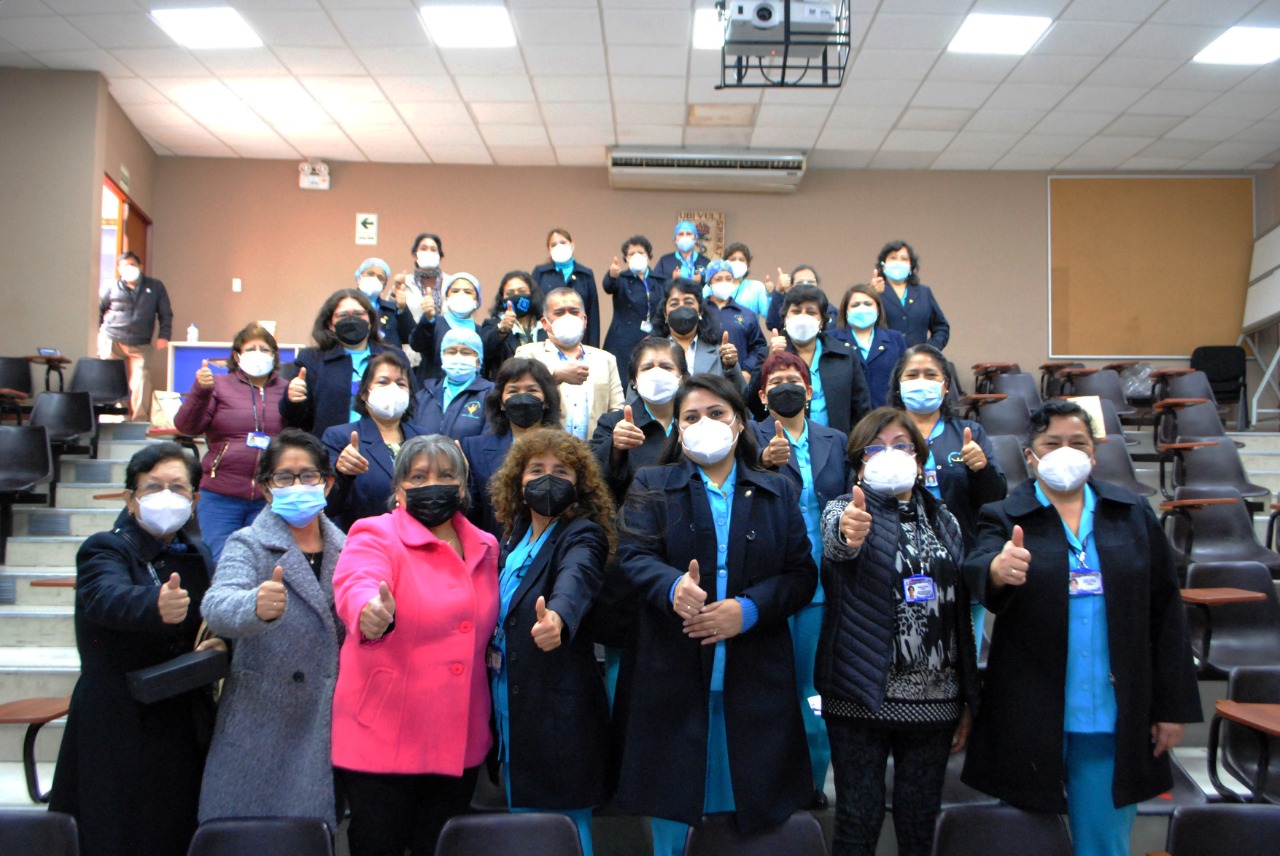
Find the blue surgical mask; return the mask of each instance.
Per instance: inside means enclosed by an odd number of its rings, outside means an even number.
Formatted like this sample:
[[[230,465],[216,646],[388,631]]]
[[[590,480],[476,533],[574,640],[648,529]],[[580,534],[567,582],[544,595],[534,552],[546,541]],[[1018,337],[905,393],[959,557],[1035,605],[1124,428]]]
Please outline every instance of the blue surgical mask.
[[[938,410],[943,400],[943,384],[937,381],[920,378],[900,382],[900,394],[904,405],[908,411],[918,414],[928,414]]]
[[[876,310],[865,308],[849,309],[846,316],[847,320],[851,326],[857,329],[864,329],[869,328],[875,325],[878,319],[878,314]]]
[[[458,384],[469,383],[475,376],[477,372],[476,358],[463,355],[444,355],[441,361],[442,369],[451,383]]]
[[[678,250],[683,253],[688,253],[694,248],[695,242],[693,238],[685,236],[676,239],[675,243]]]
[[[902,282],[908,279],[911,272],[911,267],[909,262],[897,260],[887,261],[883,264],[883,270],[885,277],[895,282]]]
[[[302,528],[311,522],[326,507],[325,484],[311,486],[298,484],[283,488],[272,488],[271,509],[294,528]]]

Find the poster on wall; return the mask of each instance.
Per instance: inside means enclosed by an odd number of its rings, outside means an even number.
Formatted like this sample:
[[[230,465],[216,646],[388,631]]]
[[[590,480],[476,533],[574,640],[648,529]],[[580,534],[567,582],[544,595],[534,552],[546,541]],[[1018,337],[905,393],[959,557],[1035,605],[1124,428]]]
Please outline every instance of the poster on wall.
[[[685,210],[677,213],[676,221],[687,220],[693,222],[697,230],[698,249],[699,253],[713,259],[723,258],[725,243],[725,216],[723,211],[707,211]]]

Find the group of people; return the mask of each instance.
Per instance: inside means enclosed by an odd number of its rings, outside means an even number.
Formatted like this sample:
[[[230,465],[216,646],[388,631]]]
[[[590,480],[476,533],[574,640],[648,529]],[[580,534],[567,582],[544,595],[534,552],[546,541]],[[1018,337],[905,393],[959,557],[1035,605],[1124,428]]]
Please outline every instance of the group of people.
[[[82,661],[50,805],[78,816],[85,854],[182,853],[198,822],[218,817],[308,816],[336,827],[347,806],[352,854],[431,854],[444,822],[467,810],[479,775],[498,776],[512,811],[556,811],[572,817],[589,856],[591,811],[607,803],[651,819],[655,856],[681,854],[688,826],[727,811],[747,833],[776,825],[798,810],[824,805],[828,768],[835,772],[835,854],[873,854],[884,822],[887,757],[894,757],[893,814],[899,854],[929,853],[949,755],[966,748],[965,781],[1016,806],[1068,813],[1078,854],[1126,854],[1134,804],[1170,787],[1167,751],[1201,712],[1171,551],[1146,500],[1091,478],[1094,427],[1078,404],[1052,401],[1033,417],[1025,458],[1034,477],[1010,493],[982,427],[955,415],[944,354],[949,330],[907,244],[887,244],[870,283],[849,288],[833,313],[811,266],[765,284],[746,279],[751,253],[736,243],[721,261],[700,256],[692,224],[677,225],[675,251],[652,264],[648,239],[629,237],[602,284],[616,306],[602,351],[593,274],[574,263],[572,238],[557,228],[547,238],[551,264],[503,277],[487,320],[476,324],[482,285],[469,274],[440,274],[441,238],[425,233],[414,242],[414,274],[397,277],[378,259],[358,267],[358,288],[335,291],[316,314],[311,347],[283,366],[272,334],[253,324],[236,335],[226,375],[202,366],[174,424],[209,444],[199,465],[174,444],[156,443],[133,456],[126,474],[126,505],[113,530],[88,538],[78,556],[77,635]],[[205,688],[147,705],[130,698],[125,675],[192,650],[204,619],[200,646],[229,648],[231,669],[216,706]],[[985,678],[977,670],[985,607],[996,614]]]

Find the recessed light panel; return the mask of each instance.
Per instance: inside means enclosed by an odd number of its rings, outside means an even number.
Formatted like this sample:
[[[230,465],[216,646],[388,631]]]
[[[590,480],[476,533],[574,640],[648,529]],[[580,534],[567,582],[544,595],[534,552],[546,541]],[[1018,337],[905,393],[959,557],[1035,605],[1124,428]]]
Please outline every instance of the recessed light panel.
[[[263,43],[237,10],[227,7],[208,8],[158,9],[149,13],[156,24],[179,45],[195,50],[210,49],[229,49],[261,47]]]
[[[1270,63],[1280,58],[1280,28],[1241,27],[1237,26],[1229,29],[1194,57],[1193,61],[1201,63],[1239,65],[1261,65]]]
[[[1007,55],[1024,55],[1035,45],[1052,23],[1052,19],[1047,17],[973,13],[968,16],[948,47],[948,51],[960,53]]]
[[[711,50],[719,50],[723,47],[725,30],[718,9],[699,9],[695,11],[694,19],[692,45],[694,49]]]
[[[425,29],[435,45],[440,48],[498,48],[515,46],[516,40],[510,17],[504,6],[431,5],[422,7],[420,13]]]

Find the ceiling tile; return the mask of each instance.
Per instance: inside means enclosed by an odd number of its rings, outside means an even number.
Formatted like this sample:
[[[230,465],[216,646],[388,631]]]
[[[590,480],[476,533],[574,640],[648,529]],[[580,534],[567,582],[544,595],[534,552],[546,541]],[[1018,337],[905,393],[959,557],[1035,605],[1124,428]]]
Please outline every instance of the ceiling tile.
[[[522,50],[529,73],[537,75],[566,75],[575,74],[602,75],[608,71],[603,47],[598,44],[566,50],[560,47],[525,45]]]
[[[1265,27],[1275,27],[1280,26],[1280,0],[1265,0],[1239,22],[1241,25]]]
[[[825,105],[829,106],[835,103],[841,92],[840,88],[765,88],[761,99],[763,103],[770,104],[774,103],[796,105]]]
[[[929,80],[968,82],[999,82],[1005,79],[1022,58],[1017,56],[996,56],[953,53],[943,52],[927,76]]]
[[[1060,20],[1053,24],[1045,35],[1035,47],[1036,52],[1055,55],[1083,55],[1103,57],[1109,54],[1133,32],[1137,25],[1131,23],[1109,22],[1102,20]]]
[[[1015,156],[1029,155],[1033,156],[1050,155],[1060,158],[1064,157],[1072,153],[1082,145],[1089,137],[1084,136],[1028,134],[1012,147],[1009,154]]]
[[[837,104],[848,105],[885,106],[894,105],[901,106],[909,101],[919,87],[915,81],[863,81],[846,79],[837,100]]]
[[[1159,88],[1152,91],[1129,107],[1129,112],[1137,114],[1151,113],[1169,115],[1183,115],[1190,116],[1214,100],[1215,95],[1211,92],[1184,90],[1174,90]]]
[[[1069,84],[1025,83],[1005,83],[998,87],[992,94],[986,105],[998,109],[1050,109],[1067,95],[1074,88]]]
[[[162,104],[137,104],[121,105],[123,109],[133,123],[139,127],[144,127],[150,130],[163,127],[176,128],[187,127],[198,124],[189,115],[172,103]]]
[[[6,18],[3,28],[5,39],[26,52],[78,50],[89,50],[99,46],[61,17],[39,16],[41,17]]]
[[[881,150],[872,159],[870,165],[872,169],[891,169],[912,170],[927,169],[936,158],[937,154],[933,152],[899,151],[889,151]]]
[[[1007,78],[1008,83],[1048,83],[1075,84],[1086,78],[1097,66],[1097,58],[1089,56],[1049,55],[1034,52],[1023,57]]]
[[[666,45],[687,46],[691,43],[692,15],[680,15],[657,11],[638,11],[628,9],[605,9],[603,17],[605,39],[611,45]],[[689,9],[686,3],[683,8]]]
[[[394,102],[425,101],[453,101],[459,98],[453,79],[446,76],[415,75],[411,76],[379,75],[377,81],[386,97]]]
[[[1159,172],[1175,170],[1180,168],[1186,164],[1187,160],[1183,158],[1173,158],[1140,156],[1131,159],[1121,165],[1121,169],[1131,172]]]
[[[1113,56],[1099,64],[1096,70],[1088,76],[1086,82],[1091,85],[1110,86],[1156,86],[1183,65],[1185,61],[1178,59],[1165,59],[1145,57],[1127,57]]]
[[[608,102],[611,96],[607,79],[602,76],[587,76],[558,75],[554,76],[534,76],[533,85],[539,101],[563,101]]]
[[[1071,0],[977,0],[970,11],[991,14],[1012,14],[1057,17]]]
[[[476,121],[482,123],[536,125],[542,126],[543,120],[537,104],[532,102],[470,102],[469,106]]]
[[[219,76],[251,76],[288,75],[289,71],[268,48],[236,49],[202,52],[201,60],[208,69]]]
[[[685,144],[691,146],[729,146],[746,147],[750,145],[752,129],[746,128],[688,127],[685,131]]]
[[[111,51],[112,55],[139,75],[146,78],[188,76],[207,76],[209,72],[190,52],[182,48],[121,49]]]
[[[863,169],[869,166],[875,154],[875,149],[854,151],[816,150],[808,156],[808,167],[811,172],[827,169]],[[810,180],[816,180],[816,176]]]
[[[416,131],[420,128],[429,128],[434,125],[449,126],[471,126],[472,119],[466,105],[462,101],[454,102],[433,101],[421,103],[401,103],[396,105],[398,111],[405,121]],[[420,133],[419,139],[424,139]]]
[[[19,17],[43,15],[54,15],[54,10],[39,0],[11,0],[0,5],[0,18],[7,17]]]
[[[1024,154],[1010,153],[999,160],[991,169],[1002,171],[1041,171],[1052,170],[1062,158],[1056,155]]]
[[[612,88],[614,99],[618,101],[635,101],[646,102],[651,101],[685,103],[686,98],[684,80],[681,78],[632,76],[612,79]]]
[[[1166,134],[1166,139],[1203,140],[1218,142],[1225,141],[1254,123],[1249,119],[1236,119],[1220,117],[1202,117],[1196,116],[1186,120]]]
[[[805,150],[813,147],[818,136],[818,127],[757,127],[751,137],[750,146],[757,149],[764,148],[798,149]]]
[[[468,164],[487,165],[493,162],[487,150],[482,146],[462,146],[440,145],[440,146],[427,146],[427,153],[433,162],[444,164]]]
[[[643,102],[615,102],[614,109],[618,123],[632,125],[646,123],[661,125],[684,125],[686,116],[686,110],[683,104]]]
[[[350,129],[368,126],[391,125],[400,124],[400,115],[392,105],[386,102],[376,103],[322,100],[321,103],[325,110],[346,129]]]
[[[896,123],[898,128],[908,130],[956,131],[964,127],[972,117],[974,111],[961,109],[923,108],[909,108]]]
[[[1092,21],[1119,21],[1140,22],[1146,20],[1165,0],[1125,0],[1121,3],[1114,0],[1073,0],[1062,13],[1062,18]]]
[[[730,87],[719,90],[706,87],[690,78],[686,90],[686,99],[690,103],[725,104],[737,104],[758,103],[762,101],[762,93],[767,91],[759,88],[745,87]],[[799,101],[790,103],[803,103]]]
[[[249,9],[242,12],[243,17],[264,42],[274,47],[339,47],[344,45],[342,34],[336,29],[326,13],[319,11],[286,11],[266,9]]]
[[[478,127],[486,143],[492,148],[496,146],[548,146],[548,140],[546,132],[541,125],[535,126],[523,124],[489,124],[479,123]]]
[[[1266,142],[1280,146],[1280,121],[1268,121],[1256,123],[1233,137],[1230,141],[1237,142],[1259,143]]]
[[[956,135],[947,148],[947,152],[968,154],[995,153],[997,157],[1007,151],[1024,136],[1020,133],[995,133],[966,130]]]
[[[108,77],[132,77],[134,72],[105,50],[93,50],[59,51],[45,51],[35,52],[30,55],[51,68],[66,70],[80,70],[97,71]]]
[[[1197,115],[1260,119],[1270,115],[1274,111],[1280,109],[1280,91],[1274,91],[1269,93],[1233,91],[1219,97],[1201,109]]]
[[[1174,24],[1197,24],[1225,28],[1234,24],[1257,4],[1257,0],[1214,0],[1208,3],[1201,0],[1166,0],[1165,4],[1152,15],[1151,20],[1155,22]]]
[[[584,125],[551,125],[546,130],[552,144],[558,149],[563,146],[610,146],[615,144],[616,138],[612,125],[606,126]]]
[[[1225,92],[1252,75],[1258,69],[1250,66],[1238,66],[1207,64],[1188,62],[1172,74],[1162,85],[1168,88]]]
[[[953,151],[949,149],[937,156],[929,168],[935,170],[976,170],[981,171],[990,169],[1001,157],[1001,153],[965,152]]]
[[[851,60],[846,73],[846,86],[849,80],[922,80],[929,72],[941,53],[936,50],[894,49],[884,49],[880,50],[863,48]]]
[[[483,145],[483,140],[474,125],[468,124],[457,124],[411,123],[411,129],[414,135],[429,150],[435,146],[466,146]]]
[[[237,156],[234,151],[214,138],[214,142],[208,144],[198,143],[187,143],[177,142],[167,146],[174,156],[205,158],[232,158]]]
[[[942,152],[955,136],[955,132],[949,131],[895,130],[890,132],[882,144],[881,151],[912,152]]]
[[[327,106],[331,103],[369,103],[385,101],[384,94],[373,79],[368,77],[302,77],[301,82],[312,95]]]
[[[1247,143],[1225,142],[1217,145],[1191,163],[1192,167],[1227,169],[1243,169],[1256,160],[1271,154],[1275,149],[1275,145],[1270,143]]]
[[[414,10],[407,8],[394,10],[335,11],[329,15],[347,43],[353,47],[384,48],[394,46],[427,46],[431,43],[421,23],[421,19]]]
[[[146,81],[135,78],[118,78],[110,81],[109,86],[110,93],[120,105],[137,104],[157,104],[167,102],[167,98],[161,93],[157,91]]]
[[[1121,112],[1147,93],[1146,88],[1134,87],[1079,85],[1057,105],[1058,109],[1085,111],[1097,110]]]
[[[40,69],[45,68],[44,64],[34,58],[30,55],[16,51],[0,50],[0,68],[23,68]]]
[[[456,75],[500,75],[527,74],[523,58],[518,47],[508,48],[476,49],[443,49],[438,51],[449,71]]]
[[[133,0],[44,0],[44,13],[53,12],[64,15],[75,15],[81,13],[120,13],[137,12],[139,4]]]
[[[1155,140],[1149,136],[1108,136],[1106,137],[1095,137],[1086,141],[1074,152],[1073,156],[1086,156],[1115,157],[1119,159],[1116,165],[1136,155]]]
[[[410,146],[402,146],[376,142],[361,143],[361,149],[371,161],[382,163],[419,164],[430,163],[430,159],[422,148],[416,142]]]
[[[806,106],[791,106],[776,104],[763,104],[757,109],[756,126],[795,126],[820,128],[831,111],[830,107]]]
[[[897,107],[852,107],[837,105],[828,118],[826,127],[831,128],[872,129],[888,131],[897,123],[903,111]]]
[[[1115,112],[1076,112],[1056,110],[1051,112],[1034,129],[1035,134],[1096,135],[1116,118]]]
[[[139,10],[122,14],[71,15],[66,20],[102,48],[130,48],[171,47],[175,42],[157,26],[148,14]],[[130,4],[136,10],[136,5]]]
[[[688,72],[689,46],[660,47],[610,46],[608,50],[608,61],[610,73],[615,76],[623,75],[674,76],[684,77]]]
[[[480,102],[491,101],[535,101],[533,91],[527,76],[519,75],[496,75],[492,76],[456,76],[455,81],[463,100]]]
[[[547,45],[568,46],[588,44],[599,44],[602,38],[602,22],[597,10],[525,9],[514,8],[511,13],[518,41],[522,45]]]
[[[1181,116],[1141,115],[1122,115],[1100,133],[1104,136],[1123,136],[1140,137],[1144,136],[1159,137],[1182,122],[1186,118]]]
[[[546,122],[564,124],[609,124],[613,122],[615,111],[614,105],[607,102],[541,102],[541,112]],[[637,104],[627,106],[626,115],[629,122],[652,121],[646,115],[662,115],[664,120],[656,123],[676,124],[682,121],[683,109],[681,105],[667,104]],[[623,116],[622,105],[618,105],[618,116]]]
[[[866,129],[844,128],[827,126],[819,137],[818,148],[833,150],[870,151],[878,150],[880,146],[888,135],[888,130],[878,129]]]
[[[287,142],[278,139],[276,140],[261,140],[250,142],[236,143],[233,148],[237,155],[243,158],[292,160],[300,157],[299,153]]]
[[[1041,121],[1046,114],[1044,110],[1029,110],[984,108],[975,113],[974,117],[966,127],[965,131],[978,131],[1012,133],[1025,133]]]
[[[562,166],[587,166],[598,167],[603,166],[607,163],[606,150],[603,146],[596,145],[592,146],[560,145],[554,147],[558,164]]]
[[[1142,26],[1116,51],[1118,55],[1166,58],[1189,60],[1219,35],[1222,30],[1215,28],[1178,26],[1148,23]]]
[[[506,166],[553,166],[557,163],[554,151],[550,146],[491,146],[489,146],[495,163]]]
[[[961,83],[926,81],[920,86],[911,102],[911,106],[924,107],[963,108],[977,108],[984,104],[996,88],[996,84],[986,83]]]
[[[683,126],[666,126],[646,124],[639,125],[619,124],[617,128],[617,140],[619,145],[644,145],[677,146],[681,145],[683,141]]]
[[[974,0],[892,0],[881,5],[889,11],[902,14],[936,14],[951,13],[963,15],[969,8]]]
[[[420,75],[442,75],[446,73],[445,65],[433,46],[416,47],[357,48],[355,53],[368,72],[377,75],[415,76]]]
[[[963,13],[947,15],[925,15],[895,14],[882,12],[877,14],[863,42],[864,48],[892,50],[902,45],[911,45],[916,48],[943,50],[949,44],[963,21]]]
[[[366,73],[366,69],[352,52],[345,48],[309,47],[280,47],[273,50],[292,72],[298,75],[360,75]]]
[[[1185,161],[1199,156],[1214,147],[1215,143],[1208,141],[1162,139],[1155,142],[1141,151],[1141,156],[1179,158]]]

